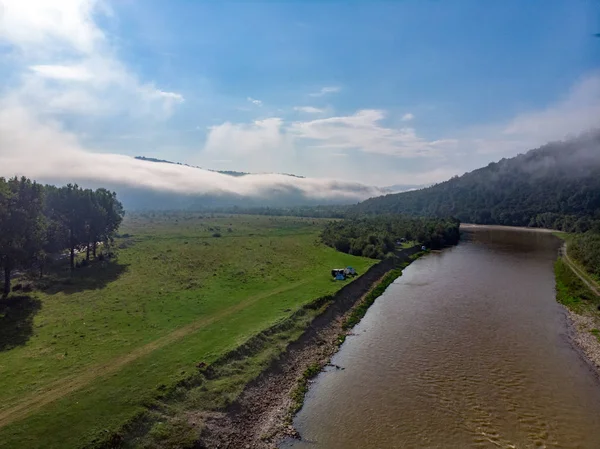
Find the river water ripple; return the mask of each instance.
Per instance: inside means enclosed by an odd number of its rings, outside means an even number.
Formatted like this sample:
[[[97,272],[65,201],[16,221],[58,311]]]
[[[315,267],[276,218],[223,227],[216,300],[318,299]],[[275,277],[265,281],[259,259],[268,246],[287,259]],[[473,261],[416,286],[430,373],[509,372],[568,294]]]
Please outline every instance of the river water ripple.
[[[560,242],[552,235],[520,230],[508,230],[471,227],[457,247],[428,255],[409,266],[401,277],[374,304],[331,362],[345,369],[331,368],[320,374],[309,390],[305,405],[294,421],[304,440],[283,443],[284,448],[345,449],[390,448],[600,448],[600,384],[595,375],[569,342],[565,314],[555,301],[553,265]]]

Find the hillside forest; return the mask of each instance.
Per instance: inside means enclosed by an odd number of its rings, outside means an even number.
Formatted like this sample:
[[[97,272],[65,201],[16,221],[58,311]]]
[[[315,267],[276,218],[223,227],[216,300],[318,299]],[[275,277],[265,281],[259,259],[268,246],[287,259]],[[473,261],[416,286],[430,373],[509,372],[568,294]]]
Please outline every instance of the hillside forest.
[[[90,261],[90,254],[96,258],[98,244],[103,243],[107,249],[124,217],[124,210],[115,193],[102,188],[96,190],[86,189],[71,184],[61,187],[42,185],[24,177],[20,178],[5,179],[0,177],[0,265],[4,274],[4,285],[3,292],[5,296],[11,291],[11,275],[14,270],[38,268],[41,276],[47,263],[65,250],[69,250],[70,269],[75,270],[75,255],[77,251],[85,251],[85,262]]]
[[[462,222],[551,228],[571,232],[583,232],[593,229],[600,231],[600,131],[594,131],[564,142],[554,142],[509,159],[504,159],[477,170],[421,190],[388,195],[367,200],[351,208],[350,215],[397,213],[418,216],[442,217],[455,216]]]
[[[460,222],[455,219],[415,218],[397,215],[378,216],[349,218],[339,221],[331,221],[325,227],[322,233],[322,240],[325,244],[345,253],[377,259],[381,259],[394,251],[398,240],[413,241],[432,249],[440,249],[446,246],[457,244],[460,236],[459,230]]]

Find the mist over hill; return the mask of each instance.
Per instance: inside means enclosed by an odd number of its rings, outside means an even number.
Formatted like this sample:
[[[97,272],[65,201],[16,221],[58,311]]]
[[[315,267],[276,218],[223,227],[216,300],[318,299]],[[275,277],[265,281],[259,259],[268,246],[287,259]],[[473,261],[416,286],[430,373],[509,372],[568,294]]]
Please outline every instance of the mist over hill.
[[[586,230],[591,220],[600,219],[600,130],[595,130],[569,140],[551,143],[509,159],[503,159],[487,166],[424,189],[382,196],[367,200],[352,208],[352,212],[369,214],[392,213],[440,217],[454,216],[465,222],[522,226],[539,226],[570,230]]]
[[[113,181],[105,185],[117,192],[126,209],[135,210],[223,209],[234,207],[254,208],[261,207],[285,208],[299,206],[354,204],[363,199],[384,193],[388,190],[357,183],[323,179],[307,178],[293,174],[279,173],[255,173],[213,170],[156,158],[138,156],[134,158],[136,165],[141,164],[150,173],[167,173],[173,178],[171,185],[158,188],[139,182],[131,183],[126,179],[121,182]],[[81,185],[95,187],[93,182],[83,180]]]

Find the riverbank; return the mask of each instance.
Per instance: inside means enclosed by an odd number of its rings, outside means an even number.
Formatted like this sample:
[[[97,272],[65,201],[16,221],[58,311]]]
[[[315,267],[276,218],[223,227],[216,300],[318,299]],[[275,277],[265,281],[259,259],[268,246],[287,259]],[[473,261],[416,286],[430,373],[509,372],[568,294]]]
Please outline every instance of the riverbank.
[[[395,268],[407,266],[417,255],[420,248],[411,248],[399,252],[395,259],[387,259],[374,266],[360,278],[340,290],[322,313],[315,317],[299,338],[288,345],[284,352],[252,382],[248,384],[237,400],[222,412],[213,413],[205,418],[205,426],[196,447],[205,448],[242,448],[263,449],[277,447],[277,443],[284,437],[299,437],[291,422],[295,413],[301,406],[310,378],[319,373],[329,362],[332,355],[336,352],[351,328],[348,320],[356,317],[362,304],[369,301],[375,290],[380,294],[379,287],[394,281],[389,277]],[[402,273],[396,272],[396,277]]]
[[[557,301],[562,304],[566,311],[568,321],[572,330],[571,340],[600,379],[600,297],[598,293],[600,289],[583,271],[567,254],[567,241],[561,249],[561,255],[555,264],[556,289]]]
[[[504,230],[525,231],[545,233],[557,233],[558,231],[550,229],[545,228],[527,227],[509,226],[501,225],[487,225],[467,223],[460,223],[460,230],[479,229]]]

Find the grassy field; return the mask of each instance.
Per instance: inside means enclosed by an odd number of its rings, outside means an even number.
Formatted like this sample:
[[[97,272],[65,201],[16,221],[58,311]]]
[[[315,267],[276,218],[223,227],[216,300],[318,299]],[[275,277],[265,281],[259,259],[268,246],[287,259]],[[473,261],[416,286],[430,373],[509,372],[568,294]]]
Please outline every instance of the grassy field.
[[[557,301],[579,314],[585,315],[600,316],[597,306],[600,305],[600,297],[596,296],[581,280],[573,271],[561,257],[555,263],[555,271],[557,295]]]
[[[592,321],[586,323],[585,329],[580,329],[580,331],[589,332],[600,341],[600,298],[593,289],[597,290],[598,280],[593,276],[576,260],[563,254],[555,263],[556,295],[557,301],[578,315],[586,317]],[[574,237],[571,233],[557,232],[553,234],[565,241],[568,246]],[[586,282],[582,281],[578,274],[586,280]]]
[[[46,279],[43,290],[11,298],[0,307],[0,448],[57,448],[79,447],[112,432],[155,401],[160,392],[197,372],[196,365],[201,362],[209,364],[265,328],[287,317],[313,299],[334,292],[345,283],[331,280],[330,268],[353,265],[360,274],[376,261],[335,252],[317,241],[323,221],[311,219],[257,216],[220,216],[147,214],[127,218],[122,226],[117,261],[97,263],[78,270],[72,279],[65,274]]]

